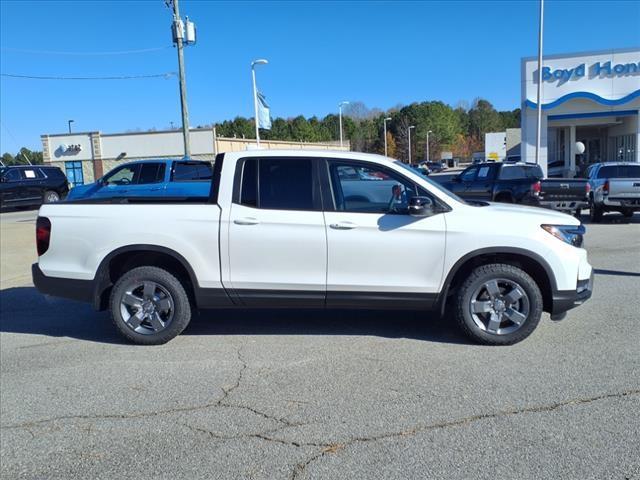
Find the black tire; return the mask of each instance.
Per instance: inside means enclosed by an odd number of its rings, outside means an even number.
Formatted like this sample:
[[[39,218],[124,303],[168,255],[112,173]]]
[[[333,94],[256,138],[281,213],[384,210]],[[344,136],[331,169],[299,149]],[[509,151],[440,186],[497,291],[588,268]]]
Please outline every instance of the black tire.
[[[604,213],[602,207],[596,206],[593,202],[590,206],[590,220],[595,223],[598,223],[602,221],[603,215]]]
[[[55,203],[59,201],[60,201],[60,196],[57,192],[50,190],[48,190],[44,192],[43,197],[43,203],[47,204],[51,203]]]
[[[130,342],[142,345],[158,345],[166,343],[180,334],[187,326],[191,319],[191,307],[188,296],[183,286],[176,277],[164,269],[148,266],[143,266],[131,270],[118,279],[112,290],[109,303],[113,323],[121,335]],[[124,318],[122,309],[125,308],[125,314],[132,312],[141,312],[143,308],[131,307],[124,305],[123,300],[125,296],[132,287],[139,284],[146,285],[145,281],[154,284],[158,287],[155,291],[168,294],[162,300],[170,299],[172,303],[170,308],[171,316],[167,315],[166,319],[168,320],[163,328],[155,331],[147,319],[140,323],[138,329],[144,333],[135,330]],[[138,291],[134,290],[132,294]]]
[[[514,203],[513,200],[512,196],[509,194],[500,194],[496,197],[495,201],[501,203],[510,203],[508,204]]]
[[[623,210],[622,212],[625,218],[629,218],[633,217],[634,213],[633,210]]]
[[[489,264],[475,268],[459,288],[455,297],[455,318],[458,325],[464,334],[477,343],[488,345],[511,345],[522,341],[532,333],[539,323],[543,307],[543,298],[538,286],[531,276],[519,268],[508,264]],[[486,328],[482,328],[477,324],[472,315],[472,296],[488,282],[494,280],[511,282],[519,287],[524,293],[521,299],[516,301],[522,310],[526,298],[527,303],[526,314],[518,326],[509,320],[505,320],[505,333],[499,333],[502,327],[493,333]],[[477,315],[490,315],[488,312]],[[515,331],[509,332],[514,327]],[[506,289],[503,293],[507,294]]]

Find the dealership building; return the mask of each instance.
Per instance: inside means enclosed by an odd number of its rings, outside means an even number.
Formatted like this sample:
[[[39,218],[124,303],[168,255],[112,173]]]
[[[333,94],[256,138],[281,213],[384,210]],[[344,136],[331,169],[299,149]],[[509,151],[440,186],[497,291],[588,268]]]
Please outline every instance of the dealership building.
[[[548,175],[570,177],[581,173],[588,164],[604,161],[619,161],[640,162],[640,48],[544,56],[542,71],[543,79],[541,99],[542,115],[540,165]],[[521,70],[522,112],[521,117],[521,159],[528,162],[536,162],[537,99],[538,67],[536,57],[522,59]],[[576,142],[581,142],[586,149],[580,156]]]
[[[63,134],[49,134],[41,135],[44,162],[60,167],[66,174],[70,184],[75,185],[93,182],[118,165],[125,162],[153,158],[182,158],[184,154],[183,134],[181,130],[134,132],[105,134],[98,131]],[[255,147],[255,139],[217,137],[214,127],[190,129],[191,158],[213,161],[217,153],[246,150]],[[340,146],[338,142],[314,143],[285,141],[261,140],[260,147],[266,149],[299,149],[350,150],[349,142],[344,142],[344,146]]]

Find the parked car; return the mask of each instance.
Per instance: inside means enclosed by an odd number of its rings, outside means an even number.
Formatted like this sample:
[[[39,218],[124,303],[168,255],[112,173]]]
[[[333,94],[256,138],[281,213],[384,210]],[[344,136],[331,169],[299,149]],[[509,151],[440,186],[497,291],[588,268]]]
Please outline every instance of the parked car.
[[[219,154],[215,160],[211,196],[198,202],[142,202],[124,203],[81,201],[42,206],[36,228],[38,262],[32,267],[34,284],[41,292],[90,302],[98,309],[109,308],[116,328],[127,340],[144,345],[168,342],[186,328],[194,308],[294,307],[299,308],[380,308],[449,311],[464,333],[479,343],[504,345],[521,341],[535,329],[544,310],[557,320],[592,296],[593,272],[582,245],[585,229],[576,218],[549,210],[511,205],[470,204],[400,162],[380,156],[351,152],[267,150]],[[370,190],[369,199],[352,198],[345,192],[353,182],[361,182],[360,191]],[[385,196],[377,190],[388,181]],[[356,173],[366,168],[365,177]]]
[[[501,162],[484,162],[469,166],[459,174],[441,182],[444,187],[465,199],[480,201],[492,201],[508,203],[519,203],[531,205],[539,205],[540,181],[543,177],[542,169],[537,165],[525,164],[508,164]],[[438,181],[440,179],[434,176],[434,180]]]
[[[205,197],[209,196],[212,170],[211,162],[206,161],[163,159],[145,160],[128,163],[118,166],[93,183],[74,187],[69,193],[68,200],[74,200],[91,198],[150,197]]]
[[[69,185],[66,176],[58,167],[39,165],[15,166],[0,167],[0,209],[19,207],[38,206],[44,203],[52,203],[64,199],[69,191]]]
[[[529,205],[546,207],[566,212],[579,214],[582,208],[586,208],[588,188],[586,180],[580,179],[543,179],[543,172],[539,165],[523,163],[483,162],[469,167],[456,176],[447,179],[442,177],[431,177],[436,181],[440,180],[444,186],[463,198],[479,201],[493,201],[507,203],[519,203]]]
[[[420,163],[421,167],[423,165],[427,167],[429,171],[433,173],[437,173],[445,170],[448,168],[445,162],[439,161],[426,161]]]
[[[640,210],[640,165],[627,162],[608,162],[593,164],[587,171],[587,175],[590,186],[590,217],[593,222],[601,222],[604,213],[613,211],[621,213],[626,217],[631,217],[633,213]]]

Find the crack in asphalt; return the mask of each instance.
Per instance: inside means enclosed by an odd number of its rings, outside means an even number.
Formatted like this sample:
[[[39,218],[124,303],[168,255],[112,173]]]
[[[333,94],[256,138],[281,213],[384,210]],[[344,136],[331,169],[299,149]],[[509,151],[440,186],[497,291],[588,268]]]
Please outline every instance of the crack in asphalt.
[[[506,410],[492,413],[475,415],[454,420],[415,427],[397,432],[391,432],[365,437],[354,437],[344,442],[327,446],[303,462],[295,465],[289,480],[296,480],[303,475],[310,464],[330,453],[336,453],[354,444],[380,441],[392,438],[413,436],[427,431],[461,426],[470,424],[478,421],[497,418],[502,418],[521,414],[550,412],[563,407],[587,404],[598,401],[614,398],[621,398],[640,394],[640,389],[636,389],[618,393],[606,394],[591,397],[568,400],[547,405],[527,407],[518,409]]]
[[[233,408],[245,410],[264,418],[278,422],[286,426],[298,426],[298,424],[290,421],[283,417],[274,416],[253,407],[228,402],[227,400],[232,393],[239,388],[246,370],[248,366],[242,355],[242,346],[237,351],[237,358],[242,365],[232,386],[227,388],[222,387],[223,395],[215,401],[201,405],[178,407],[148,412],[142,412],[126,414],[67,415],[10,425],[2,425],[0,428],[5,429],[17,429],[21,428],[26,429],[36,426],[60,421],[73,420],[109,420],[132,419],[144,418],[188,412],[193,412],[217,407],[222,408]]]

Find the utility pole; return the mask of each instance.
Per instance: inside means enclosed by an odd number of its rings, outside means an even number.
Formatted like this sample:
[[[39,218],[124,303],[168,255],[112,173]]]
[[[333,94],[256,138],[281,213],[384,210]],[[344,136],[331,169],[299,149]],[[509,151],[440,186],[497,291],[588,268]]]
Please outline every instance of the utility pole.
[[[70,134],[72,133],[71,128],[71,124],[74,123],[74,120],[68,120],[68,133]]]
[[[433,132],[430,130],[427,131],[426,151],[426,161],[428,162],[430,161],[429,154],[429,134],[430,134]]]
[[[385,157],[388,156],[387,147],[387,129],[386,127],[387,121],[391,121],[393,119],[390,117],[388,117],[383,119],[384,133],[384,149]]]
[[[409,159],[408,163],[411,167],[412,164],[411,147],[411,130],[415,128],[415,126],[409,126],[408,129],[408,161]]]
[[[338,104],[339,108],[339,131],[340,143],[340,147],[343,147],[343,137],[342,116],[342,107],[349,104],[349,102],[347,101],[343,101]]]
[[[191,154],[190,148],[189,125],[189,118],[186,91],[185,71],[183,49],[184,27],[179,10],[179,0],[172,0],[173,8],[173,34],[177,49],[178,56],[179,78],[180,96],[182,116],[182,121],[184,148],[184,154],[185,158],[190,158]]]

